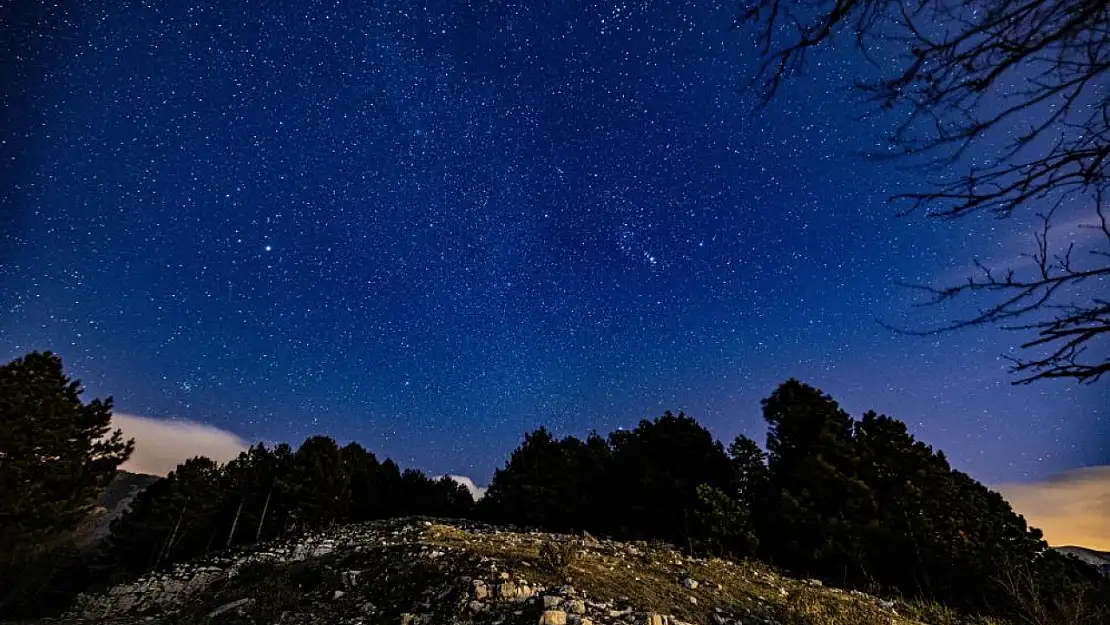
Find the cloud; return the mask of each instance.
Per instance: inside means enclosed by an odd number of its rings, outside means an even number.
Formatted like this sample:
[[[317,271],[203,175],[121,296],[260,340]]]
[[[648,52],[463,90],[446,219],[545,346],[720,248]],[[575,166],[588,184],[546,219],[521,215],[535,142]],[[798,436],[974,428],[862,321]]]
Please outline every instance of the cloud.
[[[1075,545],[1110,552],[1110,466],[1094,466],[1066,472],[1041,482],[1005,485],[998,488],[1014,509],[1025,517],[1030,525],[1041,529],[1050,545],[1055,546]]]
[[[447,475],[448,478],[465,487],[476,501],[483,497],[488,489],[485,487],[480,487],[469,477],[457,475]]]
[[[120,467],[125,471],[164,476],[187,458],[201,455],[222,463],[230,460],[249,447],[249,443],[234,433],[201,423],[192,421],[164,420],[126,414],[114,413],[112,419],[112,427],[121,429],[125,438],[135,438],[135,450],[130,459]]]
[[[1033,233],[1041,233],[1041,223],[1030,221],[1029,223],[1019,222],[1011,229],[1000,230],[998,234],[981,233],[973,236],[970,248],[983,266],[991,270],[997,278],[1003,278],[1008,270],[1013,270],[1017,278],[1031,278],[1037,275],[1037,264],[1032,254],[1037,251],[1037,242]],[[1051,265],[1058,271],[1059,267],[1055,257],[1064,255],[1073,246],[1071,253],[1072,266],[1078,270],[1089,268],[1090,251],[1106,251],[1107,235],[1101,228],[1097,215],[1085,215],[1053,220],[1048,237],[1048,252]],[[986,277],[982,269],[968,260],[943,269],[929,283],[939,287],[965,283],[969,277],[980,281]]]

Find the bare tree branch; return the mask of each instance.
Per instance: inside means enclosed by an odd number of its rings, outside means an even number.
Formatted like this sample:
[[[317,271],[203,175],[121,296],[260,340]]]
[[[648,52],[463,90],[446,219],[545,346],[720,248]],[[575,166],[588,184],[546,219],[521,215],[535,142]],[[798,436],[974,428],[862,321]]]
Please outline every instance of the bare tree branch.
[[[1110,228],[1105,200],[1110,182],[1110,3],[1102,0],[757,0],[742,11],[735,26],[752,25],[764,60],[752,83],[761,85],[767,106],[787,79],[804,69],[807,56],[846,37],[877,69],[889,68],[880,78],[855,83],[867,102],[895,118],[885,146],[870,156],[883,159],[906,159],[936,176],[925,188],[901,192],[889,198],[902,215],[921,213],[932,218],[955,219],[983,211],[1005,219],[1020,211],[1035,211],[1042,221],[1020,266],[997,270],[975,260],[976,276],[954,286],[902,285],[926,294],[928,306],[963,298],[986,299],[976,314],[929,329],[914,330],[884,326],[906,334],[928,335],[975,326],[993,325],[1033,335],[1020,346],[1037,355],[1011,359],[1018,384],[1056,377],[1094,383],[1110,370],[1110,308],[1096,294],[1110,292]],[[1061,207],[1070,214],[1090,210],[1091,222],[1080,226],[1086,236],[1065,243],[1049,235]],[[895,64],[877,65],[874,58],[894,58]]]

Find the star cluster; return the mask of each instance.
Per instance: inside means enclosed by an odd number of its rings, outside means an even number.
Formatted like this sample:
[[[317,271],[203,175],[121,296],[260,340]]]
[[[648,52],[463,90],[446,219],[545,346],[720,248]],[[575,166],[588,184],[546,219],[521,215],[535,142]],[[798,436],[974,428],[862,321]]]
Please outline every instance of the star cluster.
[[[978,243],[972,226],[895,219],[884,201],[896,184],[917,176],[854,156],[873,145],[881,130],[848,105],[853,62],[833,53],[764,109],[745,86],[758,55],[750,36],[729,29],[733,9],[690,2],[379,2],[157,3],[92,1],[4,9],[3,184],[0,250],[0,356],[13,357],[31,349],[54,349],[94,395],[110,395],[129,413],[205,421],[255,440],[298,442],[309,433],[327,433],[437,473],[467,473],[484,482],[527,430],[544,423],[560,433],[605,432],[669,410],[687,410],[724,439],[743,431],[762,439],[758,400],[791,375],[816,384],[856,412],[872,407],[898,416],[982,480],[1016,480],[1110,459],[1105,391],[1058,384],[1011,387],[1001,357],[1016,337],[988,329],[921,339],[891,334],[874,317],[917,323],[928,318],[893,281],[934,278]]]

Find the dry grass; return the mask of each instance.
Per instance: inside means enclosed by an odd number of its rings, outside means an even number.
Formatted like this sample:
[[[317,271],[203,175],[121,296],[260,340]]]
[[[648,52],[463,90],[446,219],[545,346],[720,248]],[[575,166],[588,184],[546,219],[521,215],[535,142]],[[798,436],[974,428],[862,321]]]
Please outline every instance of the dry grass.
[[[977,616],[968,616],[956,610],[931,602],[913,600],[915,601],[899,601],[897,609],[908,616],[929,625],[1008,625],[1003,621],[989,617]]]
[[[570,583],[594,600],[611,601],[616,606],[669,614],[689,623],[712,623],[711,616],[716,608],[755,622],[763,621],[789,625],[1003,625],[996,621],[968,617],[932,604],[899,604],[896,610],[881,606],[877,599],[788,578],[757,562],[733,562],[717,559],[691,559],[662,546],[635,544],[634,551],[604,543],[597,545],[570,536],[532,537],[504,533],[492,534],[470,533],[453,527],[434,525],[424,535],[430,543],[468,551],[496,560],[504,569],[522,575],[531,582],[554,586]],[[565,566],[550,567],[551,553],[575,554],[565,560]],[[698,582],[697,588],[689,589],[683,583],[688,577]]]
[[[539,550],[539,561],[541,566],[554,575],[564,574],[568,571],[568,567],[578,558],[581,552],[573,547],[573,545],[561,542],[549,542],[542,545]]]

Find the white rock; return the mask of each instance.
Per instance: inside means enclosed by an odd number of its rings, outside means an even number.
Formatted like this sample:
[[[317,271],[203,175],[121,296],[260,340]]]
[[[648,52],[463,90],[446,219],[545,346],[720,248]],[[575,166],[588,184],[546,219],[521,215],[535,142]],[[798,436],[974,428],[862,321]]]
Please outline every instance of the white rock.
[[[561,610],[545,610],[541,616],[539,621],[539,625],[567,625],[567,613]]]
[[[207,615],[207,618],[212,618],[228,611],[248,604],[253,602],[253,598],[244,598],[223,605],[214,610]]]
[[[683,585],[688,589],[692,590],[698,588],[699,583],[693,579],[689,577],[683,580]]]

